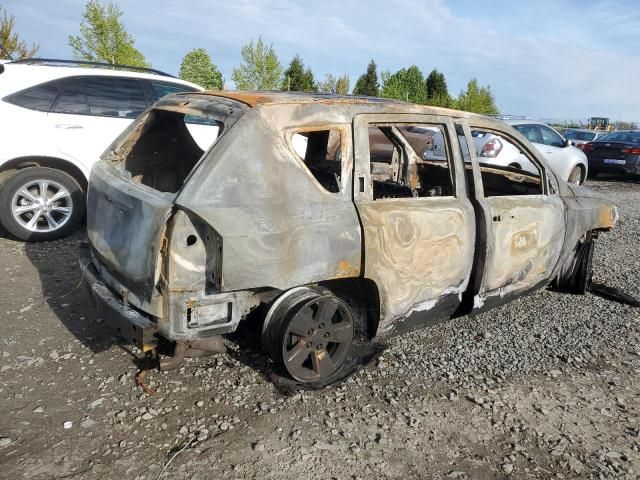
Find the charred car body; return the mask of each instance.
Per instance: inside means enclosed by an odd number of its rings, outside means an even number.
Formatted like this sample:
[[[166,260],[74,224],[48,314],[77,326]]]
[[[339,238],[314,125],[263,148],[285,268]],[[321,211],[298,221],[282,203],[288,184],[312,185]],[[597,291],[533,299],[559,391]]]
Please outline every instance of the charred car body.
[[[607,199],[587,189],[558,180],[536,149],[515,130],[501,122],[474,114],[379,99],[280,93],[215,92],[174,95],[161,100],[123,133],[92,170],[88,195],[88,235],[91,253],[84,266],[85,280],[97,302],[122,336],[153,352],[160,338],[175,342],[175,356],[164,360],[163,367],[176,366],[189,348],[196,351],[220,348],[220,335],[235,331],[241,320],[262,311],[262,344],[273,360],[300,382],[321,386],[340,375],[354,342],[372,340],[458,315],[490,308],[552,283],[558,287],[582,292],[589,275],[593,237],[615,226],[618,211]],[[536,167],[538,173],[479,163],[470,131],[487,131],[516,146]],[[205,153],[190,136],[184,119],[210,126],[217,140]]]

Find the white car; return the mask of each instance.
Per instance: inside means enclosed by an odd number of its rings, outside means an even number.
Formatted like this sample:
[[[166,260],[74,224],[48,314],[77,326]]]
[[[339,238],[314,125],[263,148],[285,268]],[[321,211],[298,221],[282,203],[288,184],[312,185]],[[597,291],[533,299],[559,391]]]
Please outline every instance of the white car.
[[[141,113],[160,98],[171,93],[204,90],[198,86],[155,70],[82,62],[41,59],[27,59],[0,64],[0,130],[2,134],[2,147],[0,151],[0,222],[7,231],[19,239],[33,241],[51,240],[67,235],[83,221],[86,189],[91,168],[103,152],[124,129]],[[194,140],[201,146],[206,146],[207,138],[199,139],[194,133]],[[207,128],[212,126],[189,124],[189,130]]]
[[[530,141],[546,159],[548,164],[561,179],[576,184],[582,184],[587,177],[588,165],[585,154],[560,135],[557,131],[544,123],[526,119],[503,119],[505,123],[509,124]],[[523,156],[515,145],[492,133],[481,131],[472,131],[474,142],[480,162],[490,164],[524,170],[537,175],[537,168]]]

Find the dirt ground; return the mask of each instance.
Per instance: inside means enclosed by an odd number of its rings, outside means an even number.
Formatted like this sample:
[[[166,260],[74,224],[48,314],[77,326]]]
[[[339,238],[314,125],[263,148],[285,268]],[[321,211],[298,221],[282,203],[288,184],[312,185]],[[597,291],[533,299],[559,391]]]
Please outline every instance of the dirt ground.
[[[269,379],[269,363],[261,352],[238,336],[227,340],[228,354],[189,360],[182,369],[166,373],[148,372],[145,378],[158,393],[149,396],[133,381],[137,368],[130,348],[119,344],[91,306],[80,282],[77,252],[85,237],[80,231],[68,239],[40,244],[26,244],[0,237],[0,316],[2,323],[0,342],[0,478],[156,479],[161,478],[351,479],[388,478],[640,478],[640,310],[591,295],[577,296],[544,291],[475,317],[463,317],[387,341],[383,355],[344,383],[321,391],[282,393]],[[610,194],[621,208],[620,228],[600,238],[595,261],[596,276],[603,282],[640,297],[640,184],[600,180],[589,185]]]

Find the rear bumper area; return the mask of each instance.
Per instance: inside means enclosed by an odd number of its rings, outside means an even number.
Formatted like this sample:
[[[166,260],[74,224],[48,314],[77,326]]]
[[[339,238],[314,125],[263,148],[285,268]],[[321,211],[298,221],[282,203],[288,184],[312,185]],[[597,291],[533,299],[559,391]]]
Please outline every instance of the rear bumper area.
[[[92,262],[88,248],[81,250],[80,261],[83,277],[83,284],[89,293],[98,311],[109,325],[127,342],[135,345],[144,352],[153,350],[157,345],[158,340],[156,336],[158,329],[157,325],[139,312],[125,305],[121,299],[100,280],[100,276]]]
[[[589,169],[601,173],[619,174],[640,175],[640,158],[633,158],[627,159],[625,164],[610,164],[604,163],[603,159],[589,159]]]

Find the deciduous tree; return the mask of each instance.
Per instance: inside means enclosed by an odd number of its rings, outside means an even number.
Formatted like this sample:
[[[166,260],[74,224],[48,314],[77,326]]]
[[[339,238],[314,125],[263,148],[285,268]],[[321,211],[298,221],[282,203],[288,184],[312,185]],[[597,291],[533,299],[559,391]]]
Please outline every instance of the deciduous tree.
[[[420,104],[425,103],[426,99],[425,81],[422,73],[417,66],[413,65],[406,69],[402,69],[392,74],[387,71],[382,74],[383,83],[380,94],[382,97],[391,98],[407,101]]]
[[[274,49],[272,44],[266,45],[263,41],[260,36],[256,44],[252,41],[241,48],[242,62],[238,67],[233,69],[232,78],[235,83],[237,89],[246,90],[274,90],[279,88],[282,83],[283,69]]]
[[[14,31],[15,23],[15,19],[14,15],[8,16],[6,11],[0,5],[0,14],[3,14],[0,18],[0,58],[15,60],[23,58],[29,58],[35,56],[39,49],[38,45],[34,44],[30,47],[27,46],[26,42],[20,39],[18,34]]]
[[[221,73],[217,67],[213,63],[210,56],[204,48],[198,48],[190,51],[185,55],[182,61],[179,74],[180,78],[192,82],[210,90],[218,90],[223,88],[223,78]]]
[[[95,0],[88,0],[83,13],[83,19],[80,25],[80,36],[69,36],[69,44],[73,51],[74,58],[82,60],[146,67],[150,66],[141,52],[136,48],[134,39],[126,30],[121,20],[123,13],[115,3],[102,4]]]
[[[335,92],[337,94],[345,95],[349,94],[350,90],[350,79],[348,74],[344,74],[337,78]]]
[[[345,95],[349,93],[350,89],[350,80],[348,75],[344,74],[337,78],[331,74],[326,74],[323,81],[319,82],[318,87],[319,91],[326,93],[331,93]]]
[[[474,78],[469,81],[466,91],[461,91],[459,96],[455,103],[455,108],[462,110],[488,115],[494,115],[500,113],[495,103],[495,100],[491,91],[490,86],[479,87],[477,80]]]

